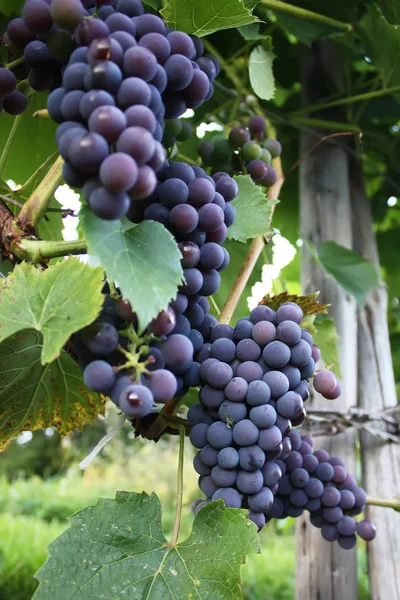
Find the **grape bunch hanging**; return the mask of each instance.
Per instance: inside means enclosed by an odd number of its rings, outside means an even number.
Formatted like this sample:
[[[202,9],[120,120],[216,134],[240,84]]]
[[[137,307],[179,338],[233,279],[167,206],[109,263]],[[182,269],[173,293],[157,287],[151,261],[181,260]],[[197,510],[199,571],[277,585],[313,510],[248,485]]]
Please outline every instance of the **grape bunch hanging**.
[[[167,27],[159,16],[147,14],[140,0],[27,0],[20,17],[11,21],[1,41],[8,62],[0,68],[0,108],[13,116],[25,111],[32,90],[50,90],[46,109],[57,124],[56,142],[64,161],[63,174],[66,183],[79,190],[95,216],[112,221],[124,217],[137,224],[150,219],[161,223],[174,237],[180,251],[184,279],[175,299],[141,332],[134,309],[114,285],[105,284],[103,308],[96,321],[70,338],[68,348],[81,367],[86,387],[109,397],[135,424],[191,388],[199,388],[199,402],[189,409],[190,439],[198,451],[193,462],[204,498],[194,510],[221,498],[228,508],[245,508],[260,531],[271,518],[299,517],[306,509],[326,540],[337,541],[342,548],[353,548],[357,534],[366,541],[375,538],[375,528],[368,520],[356,523],[353,517],[364,510],[366,497],[340,459],[313,448],[312,440],[291,429],[304,423],[311,379],[315,390],[331,400],[341,395],[341,385],[332,372],[315,369],[321,354],[309,331],[301,327],[304,313],[298,303],[286,302],[276,310],[261,304],[233,327],[220,324],[210,312],[209,298],[219,290],[222,272],[229,264],[230,256],[223,244],[237,214],[233,203],[239,191],[233,173],[249,174],[253,182],[265,189],[275,185],[278,176],[271,162],[282,153],[279,142],[268,138],[265,119],[254,114],[245,127],[237,124],[226,137],[219,135],[199,143],[198,152],[205,168],[167,159],[166,149],[192,136],[190,124],[181,118],[187,108],[196,109],[212,96],[219,65],[215,57],[205,53],[202,40]]]

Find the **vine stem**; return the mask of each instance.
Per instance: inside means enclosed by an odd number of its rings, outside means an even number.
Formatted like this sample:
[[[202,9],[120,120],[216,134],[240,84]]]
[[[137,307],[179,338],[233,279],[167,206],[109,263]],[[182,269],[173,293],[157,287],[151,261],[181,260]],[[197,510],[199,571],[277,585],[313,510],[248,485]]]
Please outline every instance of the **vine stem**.
[[[55,241],[39,240],[23,238],[18,241],[14,240],[11,244],[11,251],[14,256],[22,260],[27,260],[33,263],[40,263],[47,259],[67,256],[68,255],[76,255],[85,254],[87,251],[86,243],[81,240],[67,241]]]
[[[278,11],[301,19],[325,24],[342,31],[352,32],[353,28],[350,23],[342,22],[324,15],[289,4],[279,0],[261,0],[262,5],[269,9]]]
[[[391,508],[397,511],[400,511],[400,500],[399,498],[387,499],[377,498],[369,496],[367,498],[366,504],[372,506],[376,506],[388,508]]]
[[[23,117],[22,114],[15,117],[14,121],[7,140],[4,146],[0,159],[0,178],[2,175],[3,171],[11,150],[16,134]]]
[[[184,456],[185,432],[185,427],[181,425],[178,426],[179,432],[179,455],[178,462],[177,485],[177,498],[175,518],[172,538],[169,545],[173,547],[177,545],[178,540],[181,521],[183,502],[183,478]]]
[[[25,203],[19,215],[19,224],[23,227],[30,225],[36,226],[45,213],[55,190],[63,180],[62,173],[63,160],[61,156],[59,156],[42,181],[39,185],[33,192]]]
[[[245,259],[223,307],[220,314],[219,321],[222,324],[229,324],[231,319],[254,268],[265,246],[265,236],[258,236],[252,241],[247,255]],[[280,158],[274,160],[274,166],[277,172],[278,176],[277,182],[270,189],[268,193],[268,199],[273,200],[277,199],[284,181],[284,177]],[[271,221],[276,205],[276,203],[271,206]]]
[[[356,95],[338,99],[333,101],[311,104],[306,106],[306,107],[293,112],[288,115],[291,119],[306,114],[325,109],[363,101],[372,99],[394,93],[398,93],[400,90],[399,86],[387,88]]]

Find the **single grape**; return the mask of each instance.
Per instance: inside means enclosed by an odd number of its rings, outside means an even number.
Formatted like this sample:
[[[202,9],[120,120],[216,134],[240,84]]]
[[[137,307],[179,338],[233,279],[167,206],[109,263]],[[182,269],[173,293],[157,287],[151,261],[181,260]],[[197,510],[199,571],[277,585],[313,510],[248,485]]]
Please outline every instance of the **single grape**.
[[[221,421],[232,425],[241,421],[246,418],[247,414],[247,408],[245,403],[232,402],[225,399],[219,408],[219,417]]]
[[[257,426],[248,419],[244,419],[234,425],[233,430],[233,441],[240,446],[250,446],[256,443],[260,435],[260,432]]]
[[[357,523],[356,528],[357,533],[363,540],[368,541],[372,541],[376,536],[376,527],[371,521],[367,520],[363,520]]]
[[[265,454],[261,448],[257,445],[251,445],[253,446],[241,447],[239,450],[239,463],[241,468],[247,471],[254,471],[262,468],[265,462]]]
[[[291,359],[292,355],[291,350],[289,346],[280,341],[273,341],[266,345],[263,351],[263,359],[268,366],[274,369],[284,367]]]
[[[81,333],[82,340],[85,346],[94,354],[100,356],[105,356],[112,353],[116,348],[119,342],[119,338],[117,330],[111,324],[101,321],[95,321],[95,322],[83,329]]]
[[[237,477],[236,484],[237,488],[244,494],[255,494],[261,490],[263,486],[263,478],[262,474],[260,470],[258,470],[251,472],[243,470],[239,470]]]
[[[199,423],[194,425],[191,430],[189,435],[191,443],[195,447],[200,449],[204,448],[207,444],[207,436],[208,430],[211,425],[204,423]]]
[[[116,152],[105,158],[101,165],[99,173],[100,179],[103,184],[110,192],[117,193],[122,193],[131,189],[136,183],[138,175],[138,171],[137,164],[133,158],[127,154],[120,152]],[[91,118],[94,114],[93,112]]]
[[[254,325],[261,321],[267,321],[273,323],[275,319],[275,313],[269,306],[260,305],[251,310],[250,316],[250,320]]]
[[[273,461],[267,461],[261,469],[262,474],[264,479],[264,483],[267,487],[271,487],[277,485],[281,479],[283,474],[282,470],[277,462]]]
[[[212,501],[215,501],[221,499],[223,500],[227,508],[241,508],[241,498],[239,493],[233,488],[223,488],[216,490],[212,496]]]
[[[228,383],[233,379],[233,373],[231,368],[228,364],[221,362],[216,362],[208,368],[207,376],[207,380],[210,385],[217,389],[221,389],[226,387]]]
[[[266,452],[270,452],[275,450],[279,445],[282,441],[282,434],[278,427],[275,426],[275,425],[267,429],[260,430],[258,442],[259,446]]]
[[[246,142],[250,141],[250,134],[245,128],[238,126],[235,127],[233,127],[229,134],[229,141],[233,148],[239,148],[243,146]]]
[[[157,71],[157,59],[151,51],[144,47],[134,46],[125,51],[123,62],[123,70],[126,77],[136,77],[148,82],[152,80]]]
[[[227,425],[221,422],[216,422],[209,426],[207,433],[207,440],[210,445],[216,449],[220,450],[227,447],[231,445],[233,440],[232,431]]]
[[[227,469],[235,469],[239,463],[239,454],[236,449],[232,447],[228,447],[219,451],[218,456],[218,463],[222,468]]]
[[[272,427],[275,423],[277,418],[277,414],[274,408],[267,404],[261,406],[257,406],[251,409],[249,415],[250,419],[259,429],[263,429]],[[257,383],[263,383],[262,381]]]
[[[133,384],[123,390],[119,399],[119,405],[122,411],[130,417],[137,418],[141,418],[150,413],[153,405],[153,396],[150,390],[148,390],[145,386],[138,384]]]
[[[234,402],[239,402],[243,401],[246,397],[247,392],[248,388],[248,383],[242,378],[238,377],[234,377],[228,384],[224,390],[226,397],[230,400]]]
[[[211,478],[214,483],[219,487],[229,488],[236,484],[236,480],[237,475],[236,470],[230,469],[223,469],[219,464],[212,468],[211,474]]]
[[[249,383],[248,388],[247,395],[246,399],[248,404],[255,407],[267,404],[271,397],[271,391],[268,385],[264,381],[256,380]]]
[[[125,194],[113,194],[103,187],[98,187],[91,192],[88,202],[89,205],[94,214],[100,218],[107,220],[114,220],[122,218],[123,216],[127,214],[130,204],[130,198]]]
[[[104,394],[111,390],[114,384],[116,379],[114,371],[111,365],[109,365],[106,361],[100,360],[95,360],[87,365],[83,373],[84,382],[87,387],[93,391],[100,392]]]
[[[154,372],[146,382],[146,384],[153,394],[155,402],[165,403],[166,402],[173,397],[177,390],[177,384],[175,376],[169,371],[164,369],[161,369]]]

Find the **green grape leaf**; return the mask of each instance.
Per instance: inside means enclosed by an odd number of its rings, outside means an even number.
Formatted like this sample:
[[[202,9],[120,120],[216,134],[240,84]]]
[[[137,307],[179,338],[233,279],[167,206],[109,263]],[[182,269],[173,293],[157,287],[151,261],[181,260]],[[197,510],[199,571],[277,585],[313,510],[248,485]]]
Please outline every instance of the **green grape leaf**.
[[[272,50],[272,41],[270,36],[264,41],[263,45],[259,45],[251,51],[249,62],[249,72],[250,82],[253,90],[258,97],[264,100],[269,100],[273,98],[275,93],[275,84],[272,66],[275,55]]]
[[[2,177],[6,181],[10,179],[20,186],[44,163],[47,158],[57,150],[55,135],[57,124],[49,118],[33,118],[33,114],[36,110],[45,108],[48,94],[36,92],[31,97],[27,108],[20,118],[18,129],[5,165]],[[0,129],[0,148],[4,148],[15,119],[15,117],[3,111],[1,115],[2,123]],[[20,12],[15,2],[11,0],[16,13]],[[33,140],[40,140],[40,143],[33,143]]]
[[[143,3],[151,7],[155,10],[158,11],[162,8],[163,4],[162,0],[143,0]]]
[[[364,307],[365,299],[368,292],[379,285],[379,278],[377,270],[373,263],[351,250],[335,243],[332,241],[328,241],[321,244],[317,252],[317,260],[328,273],[334,277],[341,286],[355,297],[360,307]]]
[[[174,298],[184,275],[180,262],[181,254],[173,237],[159,222],[147,221],[136,226],[126,221],[107,221],[97,218],[86,206],[79,212],[82,229],[90,254],[96,257],[103,266],[109,278],[116,282],[125,298],[129,300],[138,316],[140,326],[142,329],[162,310],[166,308],[170,300]]]
[[[278,201],[274,200],[268,200],[261,187],[254,183],[249,175],[233,176],[239,187],[239,191],[237,197],[232,201],[232,205],[236,208],[237,216],[235,223],[228,229],[228,238],[242,242],[246,242],[247,239],[256,237],[267,233],[269,229],[271,221],[271,208]]]
[[[313,41],[332,34],[337,34],[337,29],[327,24],[314,21],[309,21],[274,10],[275,15],[278,23],[280,25],[290,34],[296,37],[300,41],[309,46],[311,46]]]
[[[118,492],[115,499],[100,499],[96,505],[85,509],[70,518],[70,527],[49,546],[50,557],[36,575],[40,583],[33,600],[86,600],[90,598],[165,600],[211,599],[226,600],[239,600],[243,598],[240,586],[240,568],[247,554],[258,552],[258,539],[255,526],[247,519],[245,510],[227,509],[221,500],[210,504],[200,510],[194,521],[192,532],[188,539],[176,545],[168,544],[161,527],[161,506],[156,494]]]
[[[160,12],[168,26],[200,37],[208,35],[220,30],[233,28],[253,23],[259,21],[256,17],[252,15],[249,9],[244,6],[243,0],[214,0],[211,2],[208,0],[169,0],[165,7]]]
[[[84,385],[80,368],[70,355],[62,351],[58,359],[51,363],[43,366],[40,361],[42,348],[42,337],[39,332],[32,330],[25,330],[14,335],[0,344],[0,450],[4,448],[13,437],[24,430],[35,430],[55,426],[62,435],[67,435],[91,421],[98,414],[104,412],[104,401],[98,395],[88,391]]]
[[[336,375],[341,380],[341,373],[338,343],[339,337],[337,331],[335,322],[333,318],[317,316],[314,321],[310,330],[313,336],[315,344],[320,348],[322,358],[324,362]]]
[[[27,263],[21,263],[10,273],[0,291],[0,342],[18,331],[31,328],[43,333],[43,345],[41,357],[42,364],[49,363],[59,356],[61,348],[65,345],[70,335],[93,322],[99,313],[103,302],[102,288],[103,271],[100,267],[94,268],[72,257],[48,267],[44,270]]]
[[[254,23],[246,26],[238,27],[238,31],[246,41],[253,41],[257,40],[266,39],[266,35],[260,32],[260,23]]]
[[[385,87],[400,86],[400,63],[397,58],[400,54],[400,27],[397,25],[392,25],[387,22],[380,9],[376,4],[368,4],[366,8],[366,12],[359,25],[358,30],[366,45],[366,53],[376,67],[382,80],[383,86]]]

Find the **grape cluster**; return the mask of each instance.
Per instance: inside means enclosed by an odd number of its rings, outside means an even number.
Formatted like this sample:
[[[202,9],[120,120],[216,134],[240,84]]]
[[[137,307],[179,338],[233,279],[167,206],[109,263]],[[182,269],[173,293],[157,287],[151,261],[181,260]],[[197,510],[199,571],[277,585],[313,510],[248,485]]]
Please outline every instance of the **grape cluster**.
[[[353,476],[347,472],[344,462],[341,458],[335,456],[331,457],[327,451],[320,449],[313,451],[313,440],[308,436],[302,436],[296,431],[292,431],[289,435],[291,450],[287,456],[276,461],[283,473],[272,506],[267,512],[267,519],[301,516],[305,510],[309,510],[311,523],[320,529],[324,539],[331,542],[336,541],[343,549],[352,549],[356,544],[356,532],[363,540],[370,541],[376,536],[375,525],[366,519],[357,523],[353,517],[363,512],[365,508],[366,494],[362,488],[358,487]]]
[[[155,189],[157,182],[156,174],[165,163],[165,151],[162,143],[165,125],[164,117],[175,119],[166,127],[182,137],[183,125],[178,118],[188,107],[198,107],[212,91],[211,81],[217,73],[217,60],[203,55],[204,48],[201,42],[183,33],[167,29],[162,19],[154,15],[144,14],[142,4],[134,0],[118,0],[116,7],[106,6],[98,14],[104,18],[93,18],[87,21],[95,29],[82,37],[82,45],[73,52],[63,74],[62,86],[51,93],[48,99],[48,109],[51,117],[60,124],[57,133],[58,150],[65,160],[63,171],[65,181],[72,187],[83,187],[83,195],[94,213],[101,218],[112,220],[126,215],[132,203],[149,196]]]
[[[212,140],[202,140],[198,146],[198,153],[205,165],[212,166],[214,170],[224,169],[229,172],[244,172],[249,174],[254,182],[266,188],[273,186],[277,180],[277,173],[271,165],[272,159],[279,157],[282,150],[280,143],[276,140],[266,138],[266,123],[264,118],[260,116],[252,116],[248,121],[248,128],[236,126],[230,131],[228,139],[220,135],[215,136]]]
[[[0,93],[4,110],[13,115],[21,114],[27,106],[27,98],[21,90],[17,89],[17,80],[25,80],[33,90],[40,91],[51,90],[60,84],[62,67],[67,63],[70,54],[79,42],[79,32],[85,28],[84,19],[93,14],[95,1],[90,9],[88,1],[83,4],[80,0],[27,0],[22,9],[22,16],[11,20],[3,37],[2,44],[5,48],[11,65],[16,64],[9,69],[0,67]],[[23,59],[21,65],[18,59]]]
[[[182,335],[170,333],[170,323],[165,313],[161,313],[150,325],[142,339],[132,340],[127,332],[129,324],[137,326],[137,319],[129,303],[120,297],[115,301],[105,292],[104,303],[100,314],[96,321],[73,336],[70,342],[70,347],[83,371],[83,376],[86,386],[93,391],[107,395],[129,418],[142,418],[152,411],[155,403],[164,404],[177,393],[179,382],[183,385],[181,377],[193,364],[193,347],[189,339]],[[127,351],[136,359],[132,365],[127,358]]]
[[[289,434],[293,426],[301,424],[305,417],[304,403],[309,397],[308,379],[314,375],[316,362],[320,357],[319,349],[314,345],[312,335],[300,326],[303,316],[302,309],[296,303],[288,302],[281,305],[276,312],[268,306],[260,305],[252,310],[249,317],[239,320],[234,328],[228,325],[215,325],[210,334],[210,342],[204,344],[196,358],[200,365],[199,372],[203,385],[199,394],[199,403],[189,409],[188,419],[192,426],[190,437],[192,443],[199,451],[194,460],[194,467],[200,476],[199,486],[207,498],[206,502],[222,498],[227,507],[237,508],[241,506],[250,510],[249,516],[261,529],[265,521],[265,515],[273,504],[273,497],[282,474],[276,459],[287,455],[291,450]]]
[[[237,213],[231,203],[238,191],[237,183],[226,173],[219,173],[210,178],[203,169],[180,162],[169,161],[165,164],[158,174],[159,182],[153,194],[141,201],[134,203],[126,216],[136,223],[146,220],[154,220],[163,224],[175,237],[182,256],[181,263],[183,268],[184,282],[179,288],[177,297],[166,310],[175,326],[172,331],[189,337],[193,344],[196,355],[202,350],[204,342],[208,342],[211,329],[218,323],[216,318],[209,314],[210,305],[206,297],[212,295],[219,289],[221,281],[220,273],[229,265],[229,253],[222,245],[226,238],[229,226],[233,224]]]

